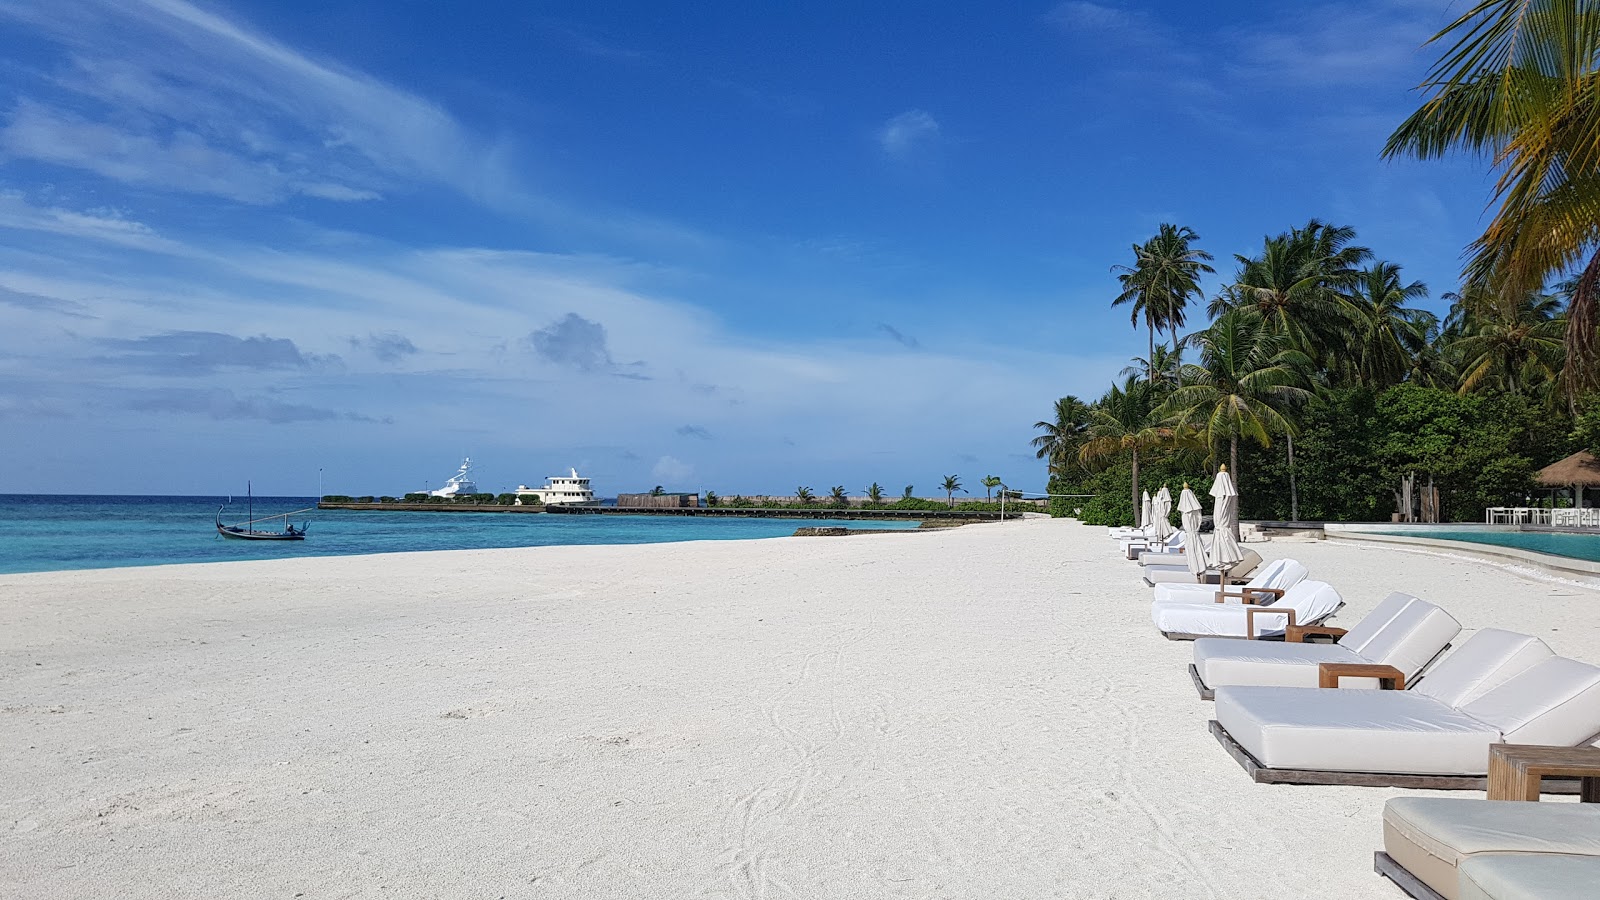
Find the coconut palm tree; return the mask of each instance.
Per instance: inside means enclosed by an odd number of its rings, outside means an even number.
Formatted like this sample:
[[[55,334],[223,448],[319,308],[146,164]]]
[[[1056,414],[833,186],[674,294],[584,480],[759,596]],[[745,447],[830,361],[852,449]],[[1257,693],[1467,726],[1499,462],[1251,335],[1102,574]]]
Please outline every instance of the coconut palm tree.
[[[958,475],[948,475],[944,477],[941,488],[947,491],[947,501],[949,506],[953,508],[953,493],[958,490],[966,493],[962,486]]]
[[[1054,421],[1036,421],[1034,428],[1045,432],[1031,439],[1031,445],[1036,449],[1036,458],[1048,460],[1047,467],[1051,475],[1063,474],[1068,464],[1075,459],[1078,447],[1086,436],[1092,416],[1090,407],[1071,394],[1056,400],[1054,407]]]
[[[795,494],[797,501],[803,505],[809,505],[814,496],[810,488],[805,486],[801,486],[796,489]]]
[[[1238,445],[1241,438],[1254,440],[1262,447],[1270,446],[1272,433],[1292,434],[1295,428],[1288,414],[1311,394],[1299,385],[1311,363],[1298,349],[1292,349],[1287,336],[1269,327],[1259,314],[1246,310],[1231,310],[1222,315],[1207,329],[1189,337],[1200,350],[1200,363],[1185,368],[1184,386],[1173,393],[1154,414],[1199,429],[1214,452],[1226,444],[1230,469],[1239,478]]]
[[[986,492],[986,502],[992,502],[994,489],[1001,486],[1004,482],[998,476],[990,475],[983,478],[980,482],[985,488]]]
[[[720,499],[716,492],[709,490],[705,491],[705,502],[708,507],[716,507]]]
[[[1558,296],[1532,292],[1504,296],[1480,285],[1443,296],[1453,301],[1446,328],[1457,333],[1451,347],[1460,365],[1459,393],[1466,394],[1489,387],[1517,395],[1533,394],[1554,384],[1563,364],[1563,332],[1566,328]]]
[[[1566,364],[1563,381],[1569,401],[1600,384],[1600,161],[1600,15],[1600,6],[1589,0],[1479,0],[1431,40],[1448,46],[1421,87],[1430,96],[1390,137],[1382,154],[1432,159],[1460,150],[1488,157],[1498,174],[1496,197],[1500,205],[1483,234],[1472,243],[1463,281],[1509,296],[1537,291],[1560,272],[1579,270],[1564,332]]]
[[[1305,226],[1265,239],[1259,257],[1235,256],[1239,267],[1234,282],[1226,287],[1210,305],[1209,311],[1214,317],[1232,309],[1248,310],[1259,316],[1268,329],[1287,336],[1292,345],[1324,364],[1349,345],[1351,326],[1348,293],[1360,276],[1359,266],[1372,256],[1370,249],[1352,244],[1356,233],[1349,227],[1329,225],[1313,218]]]
[[[903,490],[902,499],[905,500],[910,500],[914,499],[913,495],[914,489],[914,485],[906,485]]]
[[[845,487],[842,485],[835,485],[830,490],[830,499],[833,505],[839,508],[843,508],[848,505],[848,501]]]
[[[1438,320],[1430,312],[1405,306],[1408,302],[1426,298],[1427,286],[1418,280],[1403,285],[1399,265],[1380,261],[1362,271],[1352,286],[1350,302],[1353,341],[1346,356],[1356,382],[1378,390],[1404,381],[1412,367],[1412,362],[1426,347]]]
[[[1148,383],[1129,376],[1120,388],[1115,385],[1093,406],[1094,417],[1089,429],[1088,438],[1079,448],[1080,462],[1088,467],[1095,467],[1126,454],[1131,455],[1132,471],[1132,507],[1138,510],[1140,503],[1139,482],[1141,455],[1144,451],[1172,444],[1175,438],[1173,430],[1157,422],[1153,416],[1152,391]]]
[[[873,504],[877,504],[882,502],[884,495],[884,490],[878,483],[874,482],[866,489],[865,493],[868,501]]]
[[[1170,330],[1177,350],[1177,330],[1184,325],[1188,299],[1203,297],[1199,282],[1200,274],[1214,271],[1207,263],[1214,258],[1209,253],[1191,246],[1200,238],[1191,228],[1163,223],[1156,234],[1142,244],[1133,246],[1135,260],[1132,266],[1113,266],[1112,271],[1117,272],[1122,291],[1112,302],[1113,307],[1132,302],[1131,321],[1136,329],[1142,317],[1149,332],[1150,351],[1145,361],[1152,366],[1147,373],[1149,380],[1155,381],[1155,333],[1162,330]]]
[[[1158,395],[1165,395],[1178,385],[1182,366],[1182,349],[1181,339],[1172,347],[1157,345],[1154,349],[1154,359],[1132,358],[1131,364],[1120,371],[1119,376],[1124,379],[1134,374],[1149,381]]]

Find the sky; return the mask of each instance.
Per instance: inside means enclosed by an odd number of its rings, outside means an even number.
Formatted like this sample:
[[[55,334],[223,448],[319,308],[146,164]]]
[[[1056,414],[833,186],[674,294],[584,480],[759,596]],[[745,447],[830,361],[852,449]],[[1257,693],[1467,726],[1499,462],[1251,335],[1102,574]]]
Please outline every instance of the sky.
[[[1360,242],[1430,287],[1433,310],[1457,280],[1463,247],[1482,230],[1491,184],[1484,160],[1382,161],[1383,140],[1413,108],[1436,49],[1421,45],[1462,9],[1443,0],[1312,2],[817,3],[427,2],[423,0],[0,0],[0,493],[230,494],[252,479],[258,494],[395,494],[439,485],[469,455],[481,490],[503,491],[576,467],[605,495],[653,487],[737,494],[882,485],[934,497],[945,474],[1042,491],[1046,473],[1028,443],[1058,396],[1098,397],[1147,342],[1129,323],[1112,270],[1165,221],[1192,227],[1217,261],[1208,296],[1264,238],[1315,218],[1356,228]]]

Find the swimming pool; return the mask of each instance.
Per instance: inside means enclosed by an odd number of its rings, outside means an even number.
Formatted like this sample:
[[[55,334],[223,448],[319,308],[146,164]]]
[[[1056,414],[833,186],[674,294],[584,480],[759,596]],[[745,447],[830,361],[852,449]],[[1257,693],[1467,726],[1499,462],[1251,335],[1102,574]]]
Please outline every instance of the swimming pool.
[[[1448,526],[1414,527],[1360,527],[1342,526],[1342,529],[1359,534],[1388,535],[1469,543],[1511,548],[1573,559],[1600,562],[1600,534],[1578,534],[1505,530],[1503,526],[1452,527]]]

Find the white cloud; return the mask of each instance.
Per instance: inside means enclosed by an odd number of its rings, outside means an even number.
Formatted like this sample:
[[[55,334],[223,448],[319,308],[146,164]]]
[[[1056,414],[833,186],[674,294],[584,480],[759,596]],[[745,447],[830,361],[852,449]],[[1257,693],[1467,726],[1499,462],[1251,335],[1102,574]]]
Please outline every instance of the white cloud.
[[[939,139],[941,131],[940,125],[932,115],[920,109],[912,109],[892,117],[878,131],[878,140],[884,153],[894,159],[904,159]]]
[[[32,106],[12,151],[138,183],[206,191],[250,202],[269,202],[291,192],[337,200],[371,199],[391,175],[446,183],[483,202],[496,204],[521,193],[502,148],[473,134],[437,105],[371,77],[307,56],[254,30],[180,0],[91,0],[68,7],[39,0],[12,0],[0,7],[0,15],[23,21],[71,51],[71,67],[54,82],[66,95],[106,105],[108,122],[71,121],[65,113]],[[200,172],[187,184],[175,184],[177,168],[193,165]],[[69,152],[74,139],[86,139],[94,151]],[[242,187],[225,190],[227,177],[242,178]],[[114,159],[95,165],[95,156],[109,151]],[[281,168],[276,176],[261,169]]]
[[[1082,0],[1060,3],[1045,16],[1049,21],[1070,31],[1097,30],[1126,30],[1140,27],[1144,22],[1143,16],[1138,13]]]
[[[694,472],[694,467],[671,456],[661,456],[651,469],[651,477],[657,480],[670,489],[680,488],[683,484]]]

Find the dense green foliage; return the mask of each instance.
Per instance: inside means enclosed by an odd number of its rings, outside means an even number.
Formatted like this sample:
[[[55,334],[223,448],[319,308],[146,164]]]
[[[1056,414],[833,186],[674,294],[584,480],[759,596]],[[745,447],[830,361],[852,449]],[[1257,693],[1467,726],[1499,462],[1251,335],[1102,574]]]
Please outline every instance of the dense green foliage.
[[[1400,268],[1355,243],[1355,230],[1314,220],[1264,240],[1258,255],[1236,257],[1237,270],[1207,306],[1213,321],[1123,370],[1123,379],[1091,404],[1069,396],[1056,401],[1053,419],[1038,421],[1032,447],[1049,465],[1051,493],[1088,495],[1053,499],[1051,512],[1105,525],[1132,524],[1141,493],[1208,483],[1221,464],[1228,464],[1239,484],[1244,519],[1386,521],[1398,510],[1398,487],[1407,475],[1438,488],[1445,521],[1480,521],[1487,506],[1524,505],[1543,492],[1534,482],[1537,470],[1580,448],[1600,449],[1600,398],[1569,400],[1561,387],[1567,363],[1561,338],[1575,285],[1564,282],[1555,293],[1498,288],[1489,281],[1442,296],[1452,304],[1443,321],[1411,304],[1427,296],[1427,286],[1405,280]],[[1145,327],[1173,330],[1192,291],[1166,293],[1158,318],[1146,317]],[[1121,303],[1149,299],[1127,291],[1128,277],[1146,257],[1138,247],[1136,266],[1123,269]]]

